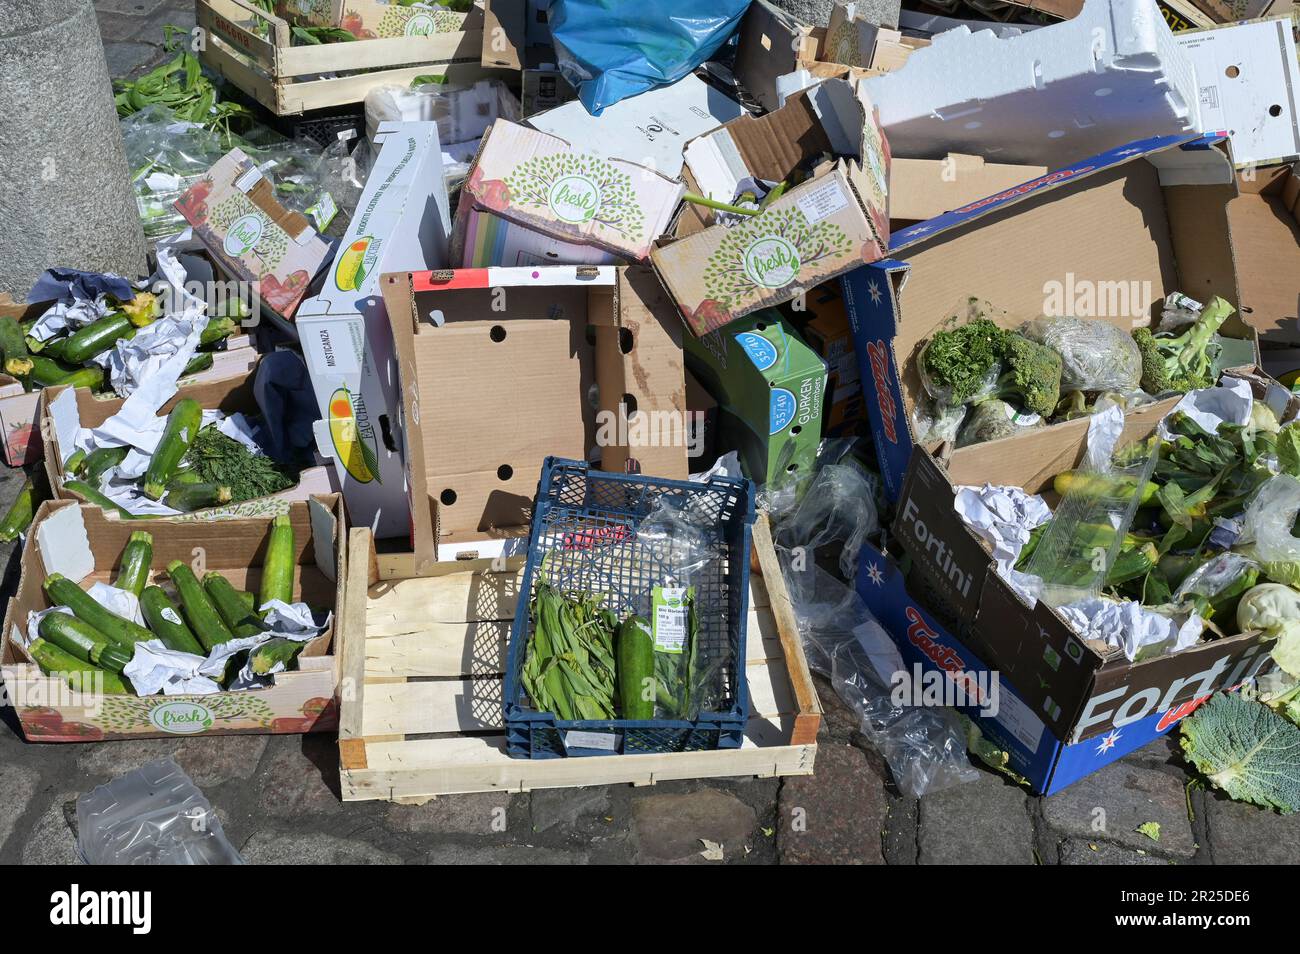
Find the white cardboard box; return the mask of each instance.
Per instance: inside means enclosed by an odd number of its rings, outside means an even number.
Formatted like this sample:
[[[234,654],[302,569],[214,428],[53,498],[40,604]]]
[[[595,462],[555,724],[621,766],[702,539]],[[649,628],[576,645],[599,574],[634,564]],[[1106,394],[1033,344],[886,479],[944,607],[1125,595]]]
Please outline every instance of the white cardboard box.
[[[446,267],[450,216],[436,122],[381,123],[374,143],[380,150],[361,199],[321,293],[300,305],[296,320],[299,338],[322,416],[315,433],[319,453],[335,460],[352,524],[370,527],[377,538],[404,536],[410,532],[410,509],[402,450],[401,400],[393,343],[379,283],[381,273]]]

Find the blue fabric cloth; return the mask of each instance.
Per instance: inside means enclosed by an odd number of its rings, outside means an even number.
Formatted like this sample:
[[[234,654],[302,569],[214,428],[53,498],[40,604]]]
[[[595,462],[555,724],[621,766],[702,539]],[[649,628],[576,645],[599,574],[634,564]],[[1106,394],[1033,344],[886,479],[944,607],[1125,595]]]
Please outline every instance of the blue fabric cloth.
[[[263,421],[256,438],[269,456],[280,462],[298,464],[310,456],[314,441],[312,429],[320,414],[306,366],[301,356],[293,351],[282,349],[263,356],[258,366],[254,383],[255,400],[263,415]]]
[[[606,107],[653,88],[679,80],[709,58],[732,36],[751,0],[647,0],[554,0],[548,15],[560,72],[578,91],[580,101],[592,115],[599,115]]]
[[[99,294],[105,294],[122,301],[129,301],[137,294],[128,279],[110,273],[104,274],[64,268],[49,268],[34,283],[27,297],[29,303],[48,302],[52,301],[68,304],[81,300],[95,300]]]

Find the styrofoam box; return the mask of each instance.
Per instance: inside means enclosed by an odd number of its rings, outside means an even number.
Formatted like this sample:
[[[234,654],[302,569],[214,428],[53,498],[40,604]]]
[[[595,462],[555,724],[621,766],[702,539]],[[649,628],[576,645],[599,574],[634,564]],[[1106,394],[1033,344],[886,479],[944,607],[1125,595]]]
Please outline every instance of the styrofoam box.
[[[1136,139],[1199,130],[1200,121],[1195,72],[1187,55],[1178,47],[1154,0],[1088,0],[1076,18],[1020,35],[1000,38],[990,30],[974,32],[964,26],[935,36],[930,46],[913,52],[902,69],[865,81],[895,157],[940,158],[954,150],[1003,161],[1058,167]]]

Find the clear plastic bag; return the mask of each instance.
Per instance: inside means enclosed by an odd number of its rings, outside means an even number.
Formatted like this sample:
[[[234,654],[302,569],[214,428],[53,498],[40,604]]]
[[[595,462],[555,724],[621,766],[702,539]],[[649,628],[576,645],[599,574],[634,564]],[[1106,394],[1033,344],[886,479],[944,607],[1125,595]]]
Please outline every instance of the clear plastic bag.
[[[213,806],[173,759],[169,758],[152,761],[80,797],[77,802],[78,852],[85,863],[95,865],[156,865],[244,864],[243,859],[225,836]]]
[[[367,136],[373,141],[380,123],[387,121],[433,121],[438,124],[439,140],[445,150],[449,144],[478,141],[489,126],[499,119],[519,122],[521,114],[519,101],[500,80],[481,80],[471,85],[462,85],[417,81],[408,87],[394,84],[383,85],[368,91],[364,102]]]
[[[1272,477],[1263,484],[1247,508],[1239,542],[1254,542],[1256,554],[1260,561],[1267,563],[1300,563],[1300,539],[1291,532],[1300,511],[1300,479],[1285,474]]]
[[[1018,411],[1009,404],[998,399],[988,399],[976,403],[966,416],[956,437],[955,446],[959,448],[1015,435],[1026,429],[1043,426],[1043,420],[1039,415]]]
[[[1002,369],[997,356],[978,346],[990,336],[981,333],[982,323],[987,321],[1004,328],[1008,318],[1007,313],[980,299],[968,298],[959,305],[921,347],[916,364],[923,387],[938,406],[951,406],[976,401],[994,392]],[[956,362],[972,376],[960,386],[938,380],[930,358],[937,348],[957,354]]]
[[[1228,551],[1220,553],[1198,566],[1184,579],[1172,596],[1172,604],[1181,605],[1190,601],[1207,604],[1212,603],[1232,590],[1239,596],[1252,587],[1258,576],[1259,566],[1254,560],[1241,554]]]
[[[921,445],[927,445],[945,442],[951,443],[956,441],[969,410],[969,406],[964,404],[953,406],[943,405],[926,395],[919,400],[913,410],[912,421],[917,443]]]
[[[861,470],[848,464],[832,464],[820,468],[799,503],[777,527],[775,543],[783,548],[804,547],[810,562],[820,548],[839,543],[838,561],[841,573],[850,579],[856,570],[860,548],[867,538],[879,530],[879,519],[870,484]]]
[[[1023,324],[1018,332],[1024,337],[1053,349],[1061,355],[1063,363],[1061,391],[1111,391],[1126,392],[1138,388],[1141,378],[1141,353],[1131,336],[1124,330],[1102,319],[1089,319],[1070,316],[1040,316]]]
[[[1203,304],[1179,292],[1173,292],[1166,296],[1162,308],[1162,315],[1156,333],[1179,333],[1197,320],[1204,308]]]

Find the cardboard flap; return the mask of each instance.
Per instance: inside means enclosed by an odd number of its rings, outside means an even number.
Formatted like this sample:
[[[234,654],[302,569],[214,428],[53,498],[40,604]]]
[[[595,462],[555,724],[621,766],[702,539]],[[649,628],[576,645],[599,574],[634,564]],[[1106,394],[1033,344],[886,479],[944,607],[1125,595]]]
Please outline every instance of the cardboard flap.
[[[62,457],[61,464],[65,463],[76,449],[76,437],[82,426],[74,388],[65,387],[51,400],[46,401],[48,417],[52,423],[59,453]]]
[[[315,564],[324,576],[332,582],[337,582],[337,574],[339,539],[339,521],[326,503],[313,497],[308,503],[309,515],[311,523],[313,548]]]
[[[36,538],[41,560],[46,576],[57,572],[78,583],[95,570],[95,562],[81,508],[75,505],[69,505],[51,511],[37,529]]]

